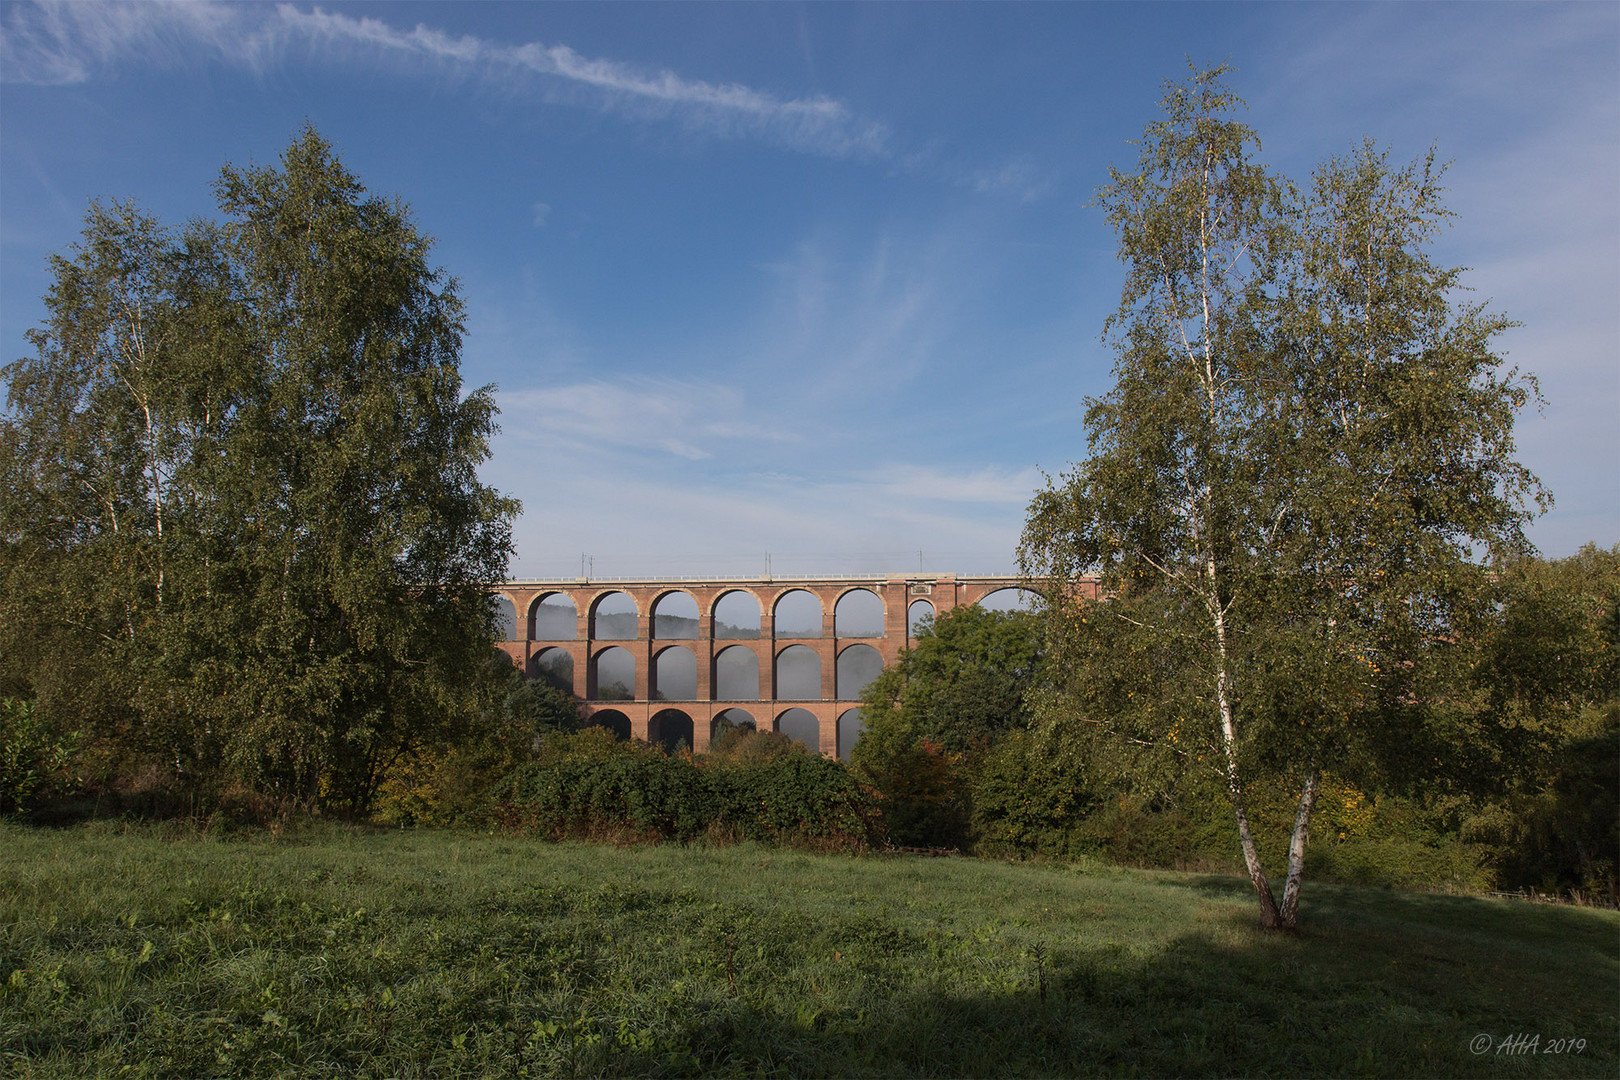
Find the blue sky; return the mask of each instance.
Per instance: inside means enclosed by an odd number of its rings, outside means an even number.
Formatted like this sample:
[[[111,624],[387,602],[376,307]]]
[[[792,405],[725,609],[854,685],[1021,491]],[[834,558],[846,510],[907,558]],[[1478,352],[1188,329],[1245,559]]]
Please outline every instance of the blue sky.
[[[469,304],[464,378],[498,385],[502,427],[484,478],[522,500],[514,576],[575,576],[585,555],[595,576],[756,574],[837,573],[1012,570],[1025,504],[1041,477],[1082,457],[1084,399],[1108,388],[1112,358],[1098,337],[1122,282],[1111,232],[1088,200],[1154,115],[1162,81],[1227,60],[1270,164],[1295,178],[1370,136],[1404,160],[1438,149],[1458,219],[1436,248],[1441,261],[1468,266],[1473,296],[1523,322],[1500,341],[1510,362],[1539,375],[1548,406],[1519,427],[1520,458],[1553,490],[1557,505],[1531,532],[1546,555],[1620,538],[1620,4],[1582,4],[189,4],[2,4],[0,17],[0,357],[24,355],[26,330],[40,322],[47,256],[73,244],[89,199],[132,199],[170,223],[214,211],[209,185],[223,163],[270,162],[308,120],[372,190],[404,198]]]

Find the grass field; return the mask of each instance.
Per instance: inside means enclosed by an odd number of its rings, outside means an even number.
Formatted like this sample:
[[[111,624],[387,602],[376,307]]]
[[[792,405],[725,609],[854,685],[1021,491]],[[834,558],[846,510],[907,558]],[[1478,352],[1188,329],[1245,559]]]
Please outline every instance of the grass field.
[[[108,825],[50,831],[0,824],[0,1076],[929,1076],[933,1075],[1620,1076],[1620,915],[1587,909],[1308,885],[1301,936],[1261,935],[1244,882],[1218,877],[909,857],[818,856],[754,846],[615,849],[458,832],[374,831],[329,826],[225,840]]]

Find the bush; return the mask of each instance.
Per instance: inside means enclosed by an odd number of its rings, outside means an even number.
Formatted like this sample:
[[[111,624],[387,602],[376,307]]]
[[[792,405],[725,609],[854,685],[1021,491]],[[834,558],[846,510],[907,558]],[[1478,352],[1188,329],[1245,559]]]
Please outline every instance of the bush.
[[[475,810],[492,783],[541,752],[548,739],[578,730],[582,722],[580,701],[569,693],[537,679],[526,680],[514,670],[506,655],[493,651],[485,674],[486,704],[449,738],[417,749],[393,765],[379,788],[373,815],[380,822],[403,825],[453,823]]]
[[[1062,856],[1094,853],[1096,844],[1086,842],[1077,825],[1094,800],[1085,791],[1080,765],[1066,756],[1049,754],[1025,732],[1013,732],[976,764],[972,781],[971,820],[974,852],[986,855],[1035,854]]]
[[[856,768],[877,793],[890,841],[899,847],[966,848],[970,840],[971,778],[967,755],[948,752],[926,738],[912,744],[902,744],[883,756],[870,755],[864,760],[857,760]]]
[[[720,753],[700,763],[688,754],[667,755],[643,743],[617,741],[605,730],[591,729],[574,734],[550,736],[536,759],[514,771],[491,789],[483,816],[490,823],[547,837],[639,842],[737,838],[820,849],[865,850],[881,837],[882,825],[870,795],[840,763],[793,748],[773,733],[739,735]]]
[[[784,753],[750,762],[715,761],[702,770],[715,793],[723,824],[733,828],[746,839],[819,849],[864,850],[881,841],[884,829],[871,793],[861,787],[849,770],[837,761],[806,753]]]
[[[0,812],[24,810],[35,799],[67,786],[70,780],[69,766],[77,746],[78,734],[58,732],[38,716],[32,701],[14,698],[0,699]]]
[[[1531,798],[1511,823],[1511,838],[1499,858],[1498,880],[1502,888],[1532,888],[1554,893],[1573,889],[1612,906],[1620,892],[1620,704],[1610,703],[1599,722],[1608,730],[1570,741],[1561,750],[1548,788]]]

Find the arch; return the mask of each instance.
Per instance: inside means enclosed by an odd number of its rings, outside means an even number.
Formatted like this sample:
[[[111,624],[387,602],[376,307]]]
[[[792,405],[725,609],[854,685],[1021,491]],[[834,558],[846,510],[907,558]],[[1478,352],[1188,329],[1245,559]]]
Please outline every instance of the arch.
[[[820,725],[814,714],[807,709],[795,707],[782,712],[776,719],[775,730],[800,743],[815,752],[820,753]]]
[[[752,648],[744,646],[731,646],[720,651],[715,658],[714,700],[724,701],[745,700],[758,700],[760,696],[759,658]]]
[[[821,601],[812,593],[801,588],[784,592],[775,602],[773,625],[775,638],[818,638],[822,636],[822,624],[823,614]]]
[[[775,661],[774,698],[786,700],[819,700],[821,696],[821,661],[819,655],[807,645],[789,645],[776,654]]]
[[[497,593],[491,595],[489,599],[496,619],[497,641],[517,641],[517,620],[516,607],[512,600],[503,594]]]
[[[717,639],[758,639],[760,635],[760,618],[761,608],[757,597],[745,590],[732,590],[721,595],[716,601],[712,610],[712,636]]]
[[[836,733],[837,743],[837,755],[840,761],[849,761],[854,747],[865,727],[864,713],[860,708],[846,710],[838,716]]]
[[[674,752],[682,748],[691,749],[694,742],[694,724],[692,718],[685,712],[678,709],[664,709],[655,714],[649,721],[648,732],[648,742],[660,746],[667,752]]]
[[[572,598],[564,593],[555,592],[540,596],[530,606],[527,617],[528,632],[531,639],[543,641],[576,640],[578,636],[577,610]]]
[[[739,708],[727,708],[719,712],[712,718],[710,728],[710,745],[720,738],[726,730],[743,728],[757,730],[757,724],[751,713]]]
[[[592,697],[596,700],[634,700],[636,679],[636,664],[634,655],[625,648],[615,646],[601,650],[593,659],[595,677],[591,682],[594,687]]]
[[[907,615],[907,640],[915,640],[925,627],[931,627],[936,615],[934,606],[931,601],[920,599],[909,604]]]
[[[635,640],[638,636],[638,610],[633,599],[624,592],[610,592],[597,598],[591,609],[591,638],[598,640]]]
[[[1040,595],[1031,590],[1015,586],[1011,586],[988,593],[977,601],[977,605],[986,610],[1002,612],[1035,610],[1041,600]]]
[[[878,677],[883,668],[882,656],[875,647],[865,644],[852,644],[838,654],[835,672],[835,697],[841,700],[853,700],[859,698],[866,686]]]
[[[696,601],[690,594],[683,591],[672,591],[659,596],[652,606],[652,636],[659,639],[674,640],[690,640],[699,638],[699,609]]]
[[[863,588],[854,588],[842,594],[835,603],[834,614],[834,636],[842,638],[880,638],[884,635],[885,615],[883,602],[873,591]]]
[[[672,700],[691,701],[697,698],[697,677],[696,658],[690,649],[677,645],[664,648],[654,656],[652,694],[654,700]]]
[[[632,736],[632,726],[629,717],[621,711],[613,709],[608,709],[595,712],[589,718],[589,725],[601,727],[611,730],[620,741],[628,741]]]
[[[564,648],[552,647],[541,650],[530,661],[530,678],[540,679],[550,685],[570,693],[574,692],[574,659]]]

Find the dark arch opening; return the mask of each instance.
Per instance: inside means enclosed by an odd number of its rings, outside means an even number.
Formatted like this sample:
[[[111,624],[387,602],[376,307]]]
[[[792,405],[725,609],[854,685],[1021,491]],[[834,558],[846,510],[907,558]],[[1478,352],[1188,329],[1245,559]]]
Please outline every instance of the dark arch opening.
[[[822,636],[822,623],[823,615],[821,602],[815,595],[805,590],[792,590],[779,597],[774,608],[774,636],[778,638],[818,638]]]
[[[710,747],[729,730],[745,729],[757,731],[757,724],[751,713],[739,708],[728,708],[716,714],[711,721],[710,738]]]
[[[909,605],[907,619],[907,635],[909,640],[914,640],[919,637],[924,628],[932,625],[935,615],[934,605],[929,600],[916,600]]]
[[[820,753],[820,729],[819,722],[813,713],[804,708],[790,708],[778,716],[775,727],[777,731],[791,739],[801,743],[813,752]]]
[[[1002,612],[1035,610],[1040,602],[1040,596],[1031,590],[1019,587],[1009,587],[994,591],[981,598],[976,604],[986,610]]]
[[[632,737],[632,728],[630,719],[623,713],[617,710],[610,709],[594,712],[589,719],[589,725],[602,727],[612,731],[618,740],[627,741]]]
[[[539,679],[552,686],[570,693],[574,693],[574,659],[565,649],[553,647],[542,650],[532,658],[530,677]]]
[[[835,696],[842,700],[853,700],[859,698],[862,692],[883,670],[882,656],[874,647],[864,644],[854,644],[842,650],[837,657],[835,675],[836,687]]]
[[[775,698],[786,700],[819,700],[821,696],[821,661],[816,652],[807,645],[791,645],[782,649],[775,657]]]
[[[655,714],[649,722],[648,741],[663,748],[669,754],[683,748],[691,750],[694,740],[694,722],[687,713],[677,709],[665,709]]]
[[[592,612],[592,638],[599,640],[635,640],[638,636],[638,610],[632,598],[623,592],[613,592],[599,598]]]
[[[840,715],[837,722],[837,757],[843,761],[849,761],[854,747],[865,727],[864,714],[860,708],[847,710]]]
[[[509,598],[500,594],[495,594],[490,597],[490,602],[496,616],[498,641],[517,641],[517,618],[515,605]]]
[[[634,700],[636,676],[636,665],[634,656],[626,649],[616,646],[605,649],[598,654],[595,660],[595,686],[593,698],[597,700]]]

